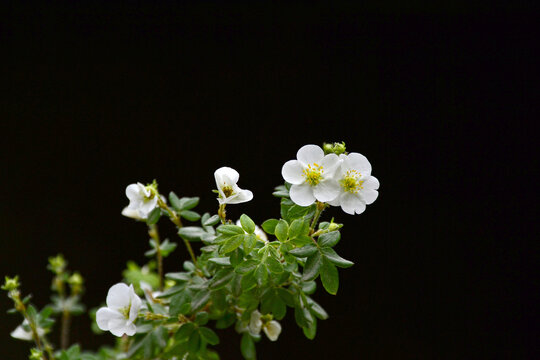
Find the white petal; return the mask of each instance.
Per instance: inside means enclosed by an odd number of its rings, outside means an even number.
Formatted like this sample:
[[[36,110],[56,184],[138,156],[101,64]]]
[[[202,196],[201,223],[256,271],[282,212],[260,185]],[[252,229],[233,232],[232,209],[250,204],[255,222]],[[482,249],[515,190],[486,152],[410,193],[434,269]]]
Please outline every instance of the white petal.
[[[131,304],[129,316],[129,320],[132,322],[135,321],[138,315],[142,302],[139,296],[135,294],[133,287],[133,285],[130,285],[130,292]]]
[[[140,220],[142,219],[137,209],[132,209],[128,207],[126,207],[122,210],[121,214],[124,216],[138,220]]]
[[[342,210],[348,214],[353,215],[356,213],[359,214],[363,212],[366,206],[358,194],[345,193],[340,197],[340,201]]]
[[[379,188],[380,184],[378,180],[378,179],[373,176],[370,176],[365,179],[363,184],[361,185],[365,188],[364,189],[372,190],[376,190]]]
[[[258,310],[254,310],[251,315],[249,326],[250,332],[254,334],[259,334],[261,330],[262,324],[261,315],[259,311]]]
[[[101,307],[96,313],[96,321],[99,328],[104,331],[108,331],[110,328],[108,323],[112,320],[123,320],[123,318],[122,314],[117,311],[113,310],[110,309],[106,307]]]
[[[309,184],[305,183],[298,185],[292,185],[289,192],[290,197],[292,201],[298,205],[303,206],[309,206],[315,202],[315,197],[313,194],[313,188]]]
[[[108,294],[106,299],[107,307],[111,308],[111,309],[115,310],[129,306],[130,300],[130,296],[129,287],[123,283],[119,283],[114,285],[109,289]]]
[[[377,199],[378,195],[378,191],[374,190],[363,189],[365,190],[361,191],[361,195],[366,204],[369,205],[371,204]]]
[[[253,193],[249,190],[245,190],[239,189],[239,190],[236,195],[235,195],[224,200],[224,203],[233,204],[235,204],[247,202],[253,199]]]
[[[128,324],[127,325],[124,329],[125,334],[129,336],[133,336],[136,332],[136,325],[132,323]]]
[[[138,185],[139,184],[131,184],[126,187],[125,193],[128,199],[131,201],[139,200],[141,198],[140,189]]]
[[[229,185],[230,186],[237,183],[239,179],[239,173],[235,170],[229,167],[222,167],[218,169],[217,169],[214,174],[217,186],[219,188],[225,185]]]
[[[266,334],[271,341],[276,341],[281,331],[281,326],[279,322],[273,320],[268,323],[267,323],[263,329]]]
[[[306,165],[321,161],[324,156],[324,152],[319,146],[315,145],[306,145],[298,150],[297,155],[297,159]]]
[[[125,333],[129,326],[129,323],[124,319],[114,319],[109,322],[109,331],[114,335],[118,337],[121,337]]]
[[[340,192],[340,187],[337,181],[331,179],[322,181],[313,188],[313,192],[316,199],[321,202],[326,202],[334,200],[338,196]]]
[[[254,234],[261,240],[265,242],[269,241],[268,240],[266,233],[258,226],[256,224]]]
[[[290,160],[285,163],[282,168],[282,175],[285,180],[286,181],[292,184],[299,184],[303,183],[305,179],[304,180],[303,174],[304,166],[297,160]]]
[[[371,165],[365,156],[361,154],[352,152],[348,154],[346,159],[344,163],[347,168],[356,170],[360,172],[362,176],[370,176],[372,169]]]
[[[152,212],[156,206],[158,200],[156,196],[152,199],[143,201],[138,208],[139,214],[140,214],[142,218],[147,218],[150,212]]]
[[[339,158],[336,154],[329,154],[325,156],[324,156],[319,165],[322,165],[324,172],[324,177],[329,177],[333,176],[338,167],[341,163],[340,159]]]
[[[11,332],[10,335],[14,338],[21,340],[29,341],[33,339],[32,334],[31,332],[24,330],[24,329],[20,324],[16,329]]]

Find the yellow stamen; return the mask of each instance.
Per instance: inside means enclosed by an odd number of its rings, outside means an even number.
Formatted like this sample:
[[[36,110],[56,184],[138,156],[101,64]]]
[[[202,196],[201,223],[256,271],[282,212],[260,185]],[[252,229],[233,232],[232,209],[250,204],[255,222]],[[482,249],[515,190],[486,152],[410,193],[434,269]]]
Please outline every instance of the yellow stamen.
[[[222,187],[222,190],[224,194],[227,198],[234,194],[233,188],[230,186],[224,185],[226,186]]]
[[[312,186],[316,186],[322,179],[322,175],[324,172],[323,166],[316,163],[313,163],[313,165],[309,164],[306,169],[303,170],[303,175],[302,175],[305,179],[306,182]]]
[[[358,171],[354,170],[348,170],[345,175],[343,179],[340,181],[341,185],[344,190],[344,191],[352,193],[358,193],[359,190],[363,189],[363,186],[364,180],[360,180],[361,175]]]

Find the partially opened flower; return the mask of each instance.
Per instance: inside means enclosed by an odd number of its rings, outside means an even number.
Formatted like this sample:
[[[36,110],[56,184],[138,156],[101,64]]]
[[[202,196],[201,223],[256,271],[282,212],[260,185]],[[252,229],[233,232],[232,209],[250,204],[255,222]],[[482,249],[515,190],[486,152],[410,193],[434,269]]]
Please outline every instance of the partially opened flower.
[[[119,283],[110,287],[106,300],[107,307],[103,307],[98,310],[96,314],[96,321],[99,328],[104,331],[109,331],[114,335],[120,337],[124,334],[130,336],[134,335],[136,331],[136,327],[134,323],[137,318],[142,302],[140,298],[135,293],[132,285],[128,286],[122,283]]]
[[[340,189],[339,185],[333,177],[335,171],[339,164],[339,157],[335,154],[324,155],[324,151],[319,146],[313,145],[305,145],[297,151],[297,160],[291,160],[286,162],[282,168],[282,175],[285,180],[292,184],[289,193],[291,200],[295,203],[301,206],[308,206],[312,204],[317,200],[321,202],[328,202],[335,199],[339,194]]]
[[[238,187],[237,183],[239,179],[239,173],[235,170],[229,167],[222,167],[217,169],[214,174],[219,196],[218,199],[219,204],[235,204],[249,201],[253,199],[253,193],[249,190],[244,190]]]
[[[347,155],[340,155],[341,163],[339,169],[335,172],[335,177],[340,186],[340,192],[338,197],[328,204],[335,206],[341,206],[342,210],[347,213],[352,215],[356,214],[360,214],[365,211],[366,204],[371,204],[377,199],[378,195],[379,182],[375,177],[371,176],[371,165],[365,156],[358,153],[351,153]]]
[[[248,327],[250,333],[254,335],[258,335],[262,329],[271,341],[276,341],[281,331],[281,326],[278,321],[273,320],[265,319],[268,315],[262,315],[258,310],[254,310],[251,315],[250,320]]]
[[[122,214],[129,217],[136,218],[137,216],[142,219],[146,219],[148,215],[156,206],[158,202],[158,198],[151,190],[140,183],[128,185],[125,192],[130,202],[127,208],[129,210],[124,210]]]
[[[21,340],[29,341],[33,340],[33,336],[31,331],[29,331],[25,330],[24,326],[29,326],[28,322],[29,321],[25,319],[22,324],[23,325],[20,325],[14,330],[9,334],[14,338]],[[37,327],[36,330],[39,337],[41,337],[45,334],[45,330],[43,328]]]

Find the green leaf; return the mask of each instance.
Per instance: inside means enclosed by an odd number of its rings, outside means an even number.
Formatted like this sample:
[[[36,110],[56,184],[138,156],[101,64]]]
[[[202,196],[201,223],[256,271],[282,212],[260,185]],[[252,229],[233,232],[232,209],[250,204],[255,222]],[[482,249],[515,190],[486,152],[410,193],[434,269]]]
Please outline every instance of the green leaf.
[[[223,266],[231,266],[231,262],[229,257],[213,257],[215,258],[210,258],[208,261],[215,264]]]
[[[317,327],[317,323],[316,319],[313,319],[313,321],[309,323],[309,326],[305,327],[302,328],[305,336],[309,339],[312,340],[315,338],[316,334]]]
[[[325,256],[322,262],[322,266],[320,271],[321,275],[321,280],[323,285],[327,292],[333,295],[336,295],[339,285],[339,278],[338,271],[335,265],[330,262]]]
[[[204,325],[208,322],[209,316],[208,312],[204,311],[197,313],[194,322],[198,325]]]
[[[169,242],[169,241],[167,238],[161,245],[160,247],[161,253],[163,257],[167,257],[170,253],[176,249],[177,245],[177,244],[173,242]]]
[[[200,345],[200,335],[198,331],[193,331],[190,336],[188,340],[188,344],[187,344],[189,352],[192,354],[194,354],[198,352]]]
[[[179,330],[175,333],[175,338],[180,342],[186,341],[194,330],[196,326],[192,323],[188,322],[180,326]]]
[[[179,212],[180,216],[185,219],[192,222],[197,221],[202,217],[197,213],[193,211],[189,210],[183,210]]]
[[[326,247],[327,248],[322,248],[321,251],[324,257],[337,266],[344,268],[352,267],[350,266],[354,265],[354,263],[339,256],[332,248]]]
[[[192,311],[195,312],[197,311],[205,305],[208,301],[210,297],[210,292],[205,290],[201,290],[194,295],[191,303]]]
[[[244,247],[246,254],[249,254],[253,249],[257,242],[257,236],[254,234],[248,234],[250,235],[246,235],[245,238]]]
[[[179,200],[179,205],[178,210],[189,210],[197,206],[199,202],[199,197],[184,197]]]
[[[339,242],[340,238],[340,232],[338,231],[331,231],[333,232],[326,233],[319,236],[318,242],[321,247],[332,247],[336,245]]]
[[[235,268],[235,272],[239,274],[245,274],[255,269],[259,263],[259,261],[252,259],[248,260],[247,260],[240,264]]]
[[[271,273],[279,274],[283,272],[283,266],[279,261],[272,257],[268,257],[266,260],[266,264]]]
[[[229,256],[230,260],[230,264],[234,267],[235,267],[242,261],[244,257],[244,253],[241,248],[237,248],[237,249],[229,253],[231,254]]]
[[[322,263],[322,259],[321,255],[318,251],[308,257],[306,263],[304,267],[304,271],[302,279],[306,281],[314,280],[317,276],[321,267]]]
[[[152,225],[157,223],[161,215],[161,210],[158,206],[151,211],[146,220],[146,222],[148,225]]]
[[[318,303],[311,299],[308,300],[312,312],[316,315],[315,316],[322,320],[326,320],[328,318],[328,314]]]
[[[289,191],[284,184],[276,187],[274,193],[273,191],[273,196],[280,197],[289,197]]]
[[[275,297],[273,302],[272,303],[272,312],[274,316],[277,320],[281,320],[285,317],[286,313],[286,305],[279,297]]]
[[[255,271],[255,277],[259,286],[261,286],[266,283],[268,276],[268,271],[265,265],[264,264],[260,264]]]
[[[223,329],[227,328],[235,323],[236,319],[236,315],[235,314],[227,313],[216,321],[216,328],[219,329]]]
[[[220,249],[220,253],[223,254],[229,253],[237,248],[243,243],[245,238],[244,234],[242,229],[242,234],[240,235],[233,236],[230,238],[224,243]]]
[[[306,226],[307,222],[302,219],[296,219],[291,223],[288,234],[289,238],[293,239],[300,235],[307,235],[308,226]]]
[[[274,235],[275,231],[275,228],[278,223],[278,220],[276,219],[269,219],[264,222],[263,221],[262,227],[265,232],[269,234]]]
[[[173,296],[171,299],[169,307],[169,315],[172,317],[176,317],[180,314],[187,314],[190,310],[190,305],[191,297],[187,290]]]
[[[256,358],[256,351],[254,342],[252,338],[249,334],[250,333],[245,332],[242,337],[241,342],[241,352],[245,360],[255,360]]]
[[[246,232],[250,234],[254,233],[255,229],[255,224],[251,218],[245,214],[242,214],[240,218],[240,222],[242,227]]]
[[[177,195],[173,192],[171,191],[169,194],[169,201],[175,210],[180,211],[181,209],[180,204],[180,200]]]
[[[169,273],[165,274],[165,277],[168,279],[174,280],[178,282],[186,282],[190,280],[192,278],[191,277],[188,273],[184,272],[176,272],[174,273]]]
[[[200,327],[199,330],[201,337],[205,340],[210,344],[213,345],[217,345],[219,342],[219,338],[217,334],[212,330],[210,328],[204,327]]]
[[[313,255],[318,250],[316,246],[313,244],[308,244],[308,245],[298,248],[293,249],[288,253],[296,257],[307,257]]]
[[[241,234],[245,234],[244,230],[239,226],[233,225],[221,225],[221,226],[217,228],[218,233],[220,233],[224,235],[232,236]]]
[[[220,221],[220,219],[218,215],[214,215],[207,219],[208,220],[203,221],[202,225],[207,226],[212,226],[216,224]]]
[[[232,279],[234,274],[230,269],[221,269],[223,270],[218,271],[214,276],[209,282],[209,288],[215,290],[223,287],[229,283]]]
[[[275,235],[279,241],[283,242],[287,240],[288,234],[289,229],[288,224],[285,220],[281,219],[276,226],[275,231]]]
[[[285,303],[287,305],[290,307],[294,307],[295,304],[293,295],[292,294],[289,290],[283,288],[279,288],[278,287],[277,292],[279,296]]]
[[[178,230],[178,234],[184,239],[188,240],[189,241],[198,241],[200,240],[202,235],[206,234],[206,233],[202,228],[194,226],[186,226],[188,227],[183,227]]]

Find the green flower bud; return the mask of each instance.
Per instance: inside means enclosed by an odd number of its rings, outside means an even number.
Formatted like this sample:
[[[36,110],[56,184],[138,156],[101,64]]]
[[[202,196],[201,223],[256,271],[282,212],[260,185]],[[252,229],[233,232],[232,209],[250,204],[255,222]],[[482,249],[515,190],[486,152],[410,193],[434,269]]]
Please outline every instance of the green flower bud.
[[[62,254],[60,254],[55,257],[51,257],[49,258],[49,262],[48,269],[52,271],[53,273],[58,274],[64,272],[65,268],[67,265],[67,263]]]
[[[330,143],[324,143],[323,146],[324,153],[327,154],[333,153],[337,155],[344,154],[346,154],[346,149],[345,142],[341,142],[341,143],[336,142],[332,144]]]
[[[13,278],[11,278],[7,276],[5,276],[5,282],[3,286],[1,287],[2,289],[7,291],[11,291],[15,290],[19,288],[20,284],[18,280],[18,276],[16,276]]]
[[[42,360],[43,358],[43,352],[35,348],[32,348],[31,351],[31,353],[29,357],[30,360]]]

